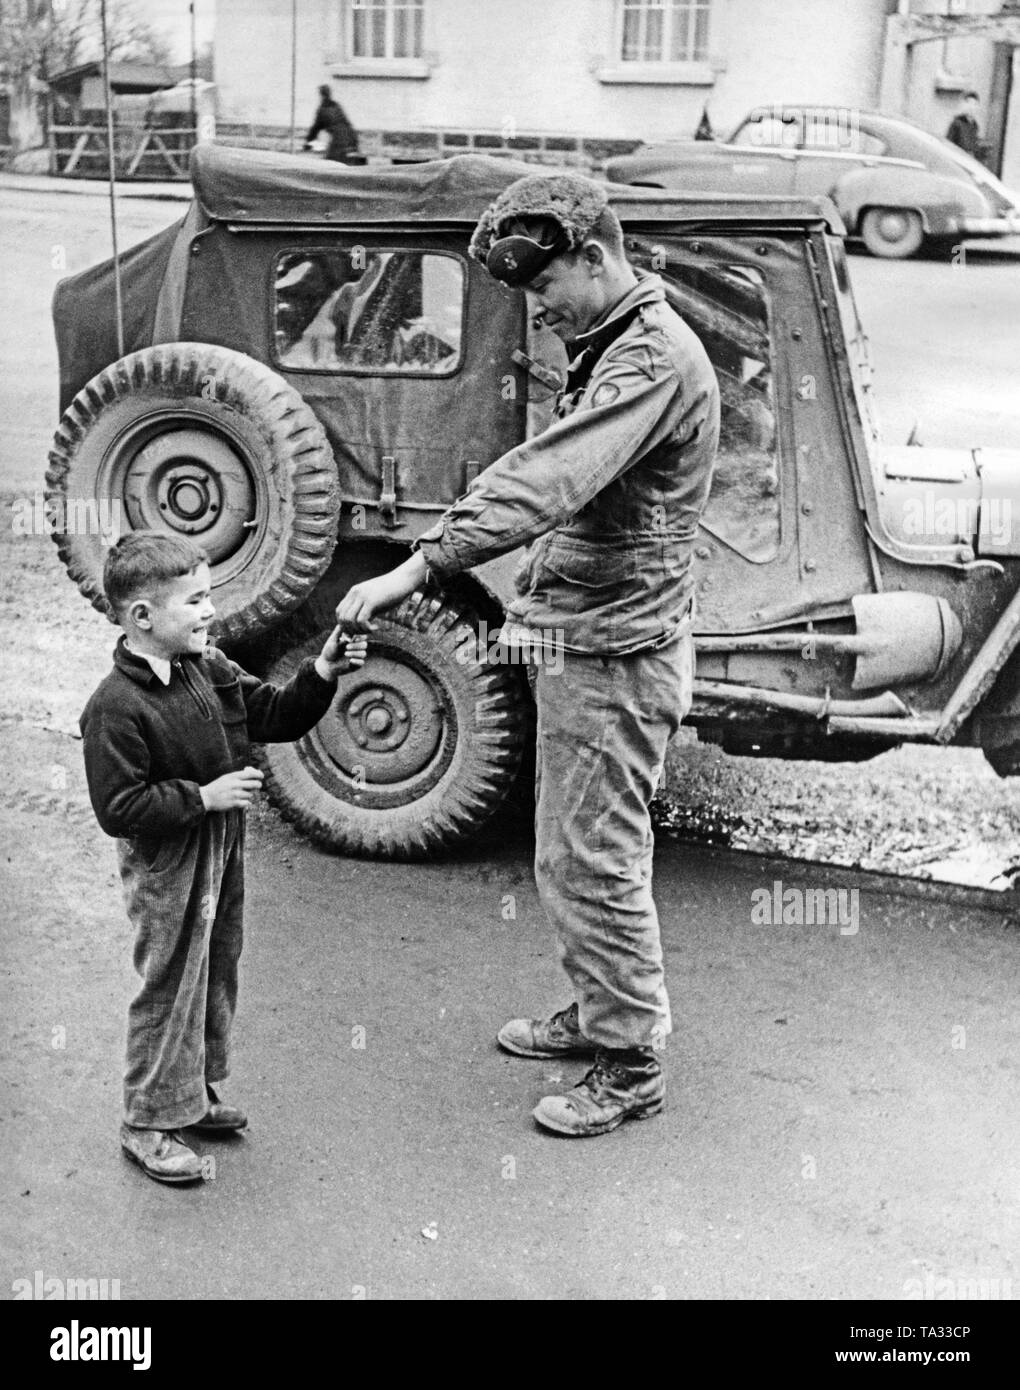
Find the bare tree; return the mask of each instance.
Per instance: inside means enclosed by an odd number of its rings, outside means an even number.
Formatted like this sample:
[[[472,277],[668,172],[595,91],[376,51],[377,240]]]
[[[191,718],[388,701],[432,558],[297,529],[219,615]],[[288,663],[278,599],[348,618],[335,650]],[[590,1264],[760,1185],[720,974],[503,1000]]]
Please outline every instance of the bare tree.
[[[14,159],[25,152],[35,149],[43,143],[43,133],[39,110],[40,62],[49,36],[52,18],[49,0],[2,0],[0,7],[0,79],[7,84],[9,99],[9,136]]]
[[[52,0],[54,23],[47,61],[50,74],[102,57],[100,0]],[[116,61],[137,61],[168,65],[172,60],[171,46],[166,37],[141,15],[138,0],[107,0],[107,21],[110,58]]]
[[[100,0],[0,0],[0,82],[7,84],[10,102],[10,140],[13,167],[46,167],[39,157],[45,142],[39,99],[48,78],[64,69],[102,57]],[[109,51],[111,59],[167,64],[172,58],[167,39],[143,17],[135,0],[107,0]]]

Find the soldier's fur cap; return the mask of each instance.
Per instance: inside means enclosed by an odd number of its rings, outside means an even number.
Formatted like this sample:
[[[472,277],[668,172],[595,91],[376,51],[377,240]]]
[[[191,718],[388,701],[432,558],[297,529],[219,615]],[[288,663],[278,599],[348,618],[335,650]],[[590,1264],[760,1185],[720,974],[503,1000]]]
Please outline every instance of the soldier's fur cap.
[[[506,188],[481,216],[471,239],[470,252],[479,261],[486,264],[494,244],[507,235],[515,222],[550,219],[562,230],[555,243],[555,254],[579,248],[595,226],[608,204],[604,189],[590,179],[568,174],[524,176]]]

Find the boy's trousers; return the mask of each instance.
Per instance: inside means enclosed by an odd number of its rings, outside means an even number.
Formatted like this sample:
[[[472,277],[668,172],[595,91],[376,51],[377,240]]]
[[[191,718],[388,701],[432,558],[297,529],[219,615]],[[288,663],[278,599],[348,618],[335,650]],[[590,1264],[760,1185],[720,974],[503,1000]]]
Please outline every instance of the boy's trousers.
[[[543,906],[558,936],[561,961],[574,987],[582,1033],[603,1048],[662,1047],[671,1027],[658,920],[651,887],[653,843],[649,807],[662,771],[667,745],[692,704],[693,643],[688,629],[662,647],[623,656],[565,655],[562,671],[539,664],[536,675],[537,733],[536,881]]]
[[[243,925],[245,812],[208,812],[197,825],[161,841],[154,860],[148,862],[136,841],[118,840],[119,860],[128,913],[137,933],[133,962],[144,983],[129,1009],[124,1098],[126,1123],[143,1128],[172,1130],[199,1121],[208,1109],[206,1086],[228,1076],[230,1032],[235,1011]]]

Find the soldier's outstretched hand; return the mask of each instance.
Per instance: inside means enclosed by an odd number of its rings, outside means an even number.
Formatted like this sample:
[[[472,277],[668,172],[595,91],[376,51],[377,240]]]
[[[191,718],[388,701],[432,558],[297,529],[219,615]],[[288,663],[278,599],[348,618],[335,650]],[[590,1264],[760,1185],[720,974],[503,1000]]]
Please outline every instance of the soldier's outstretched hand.
[[[372,620],[375,614],[395,606],[424,582],[426,572],[424,558],[416,551],[401,565],[388,573],[354,584],[337,606],[336,620],[342,632],[369,632],[377,630]]]

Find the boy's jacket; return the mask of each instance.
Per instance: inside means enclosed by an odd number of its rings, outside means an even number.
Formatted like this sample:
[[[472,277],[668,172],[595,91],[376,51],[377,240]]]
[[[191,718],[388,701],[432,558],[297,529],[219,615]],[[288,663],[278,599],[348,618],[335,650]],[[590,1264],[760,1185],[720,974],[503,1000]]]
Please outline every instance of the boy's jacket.
[[[335,682],[324,681],[307,659],[286,686],[278,687],[259,681],[211,646],[199,655],[184,655],[173,662],[170,686],[164,686],[144,659],[128,651],[122,638],[114,652],[114,668],[93,693],[80,719],[90,799],[101,828],[112,837],[162,837],[193,825],[206,814],[199,787],[250,764],[250,742],[287,742],[306,734],[327,711],[336,692]]]

